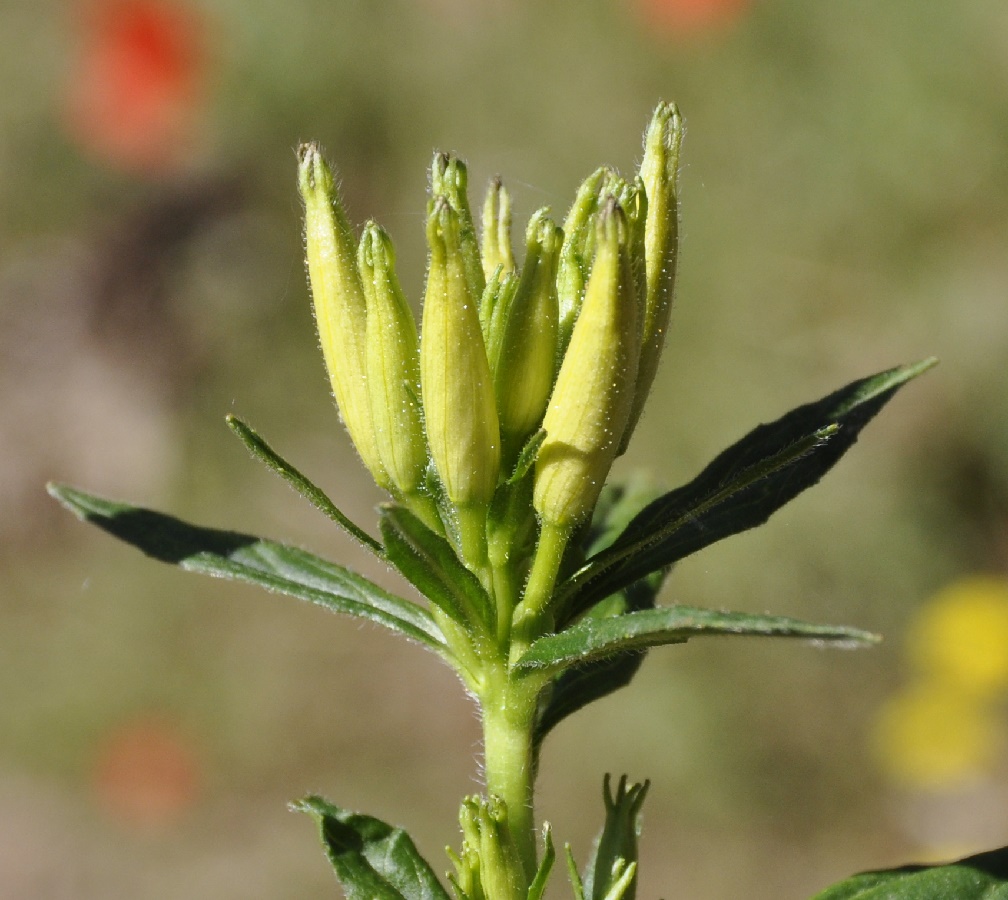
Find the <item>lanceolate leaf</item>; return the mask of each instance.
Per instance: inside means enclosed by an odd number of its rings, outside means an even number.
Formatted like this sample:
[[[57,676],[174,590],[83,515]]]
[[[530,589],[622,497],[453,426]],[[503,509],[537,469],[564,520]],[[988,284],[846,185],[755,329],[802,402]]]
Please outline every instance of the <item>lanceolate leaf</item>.
[[[316,820],[327,855],[348,900],[449,900],[448,895],[405,831],[391,826],[375,818],[341,809],[316,796],[310,796],[292,805],[295,810],[309,813]]]
[[[416,516],[405,508],[389,503],[381,509],[380,527],[389,559],[396,567],[420,592],[452,619],[468,630],[483,627],[493,632],[495,615],[491,600],[475,576],[461,564],[449,543],[431,530]]]
[[[156,559],[199,573],[251,583],[319,605],[332,611],[371,621],[424,644],[449,661],[452,657],[440,630],[426,609],[387,592],[364,577],[300,549],[249,535],[195,526],[164,514],[107,500],[61,485],[48,485],[49,493],[78,517],[93,524]]]
[[[793,618],[711,610],[681,606],[674,606],[627,613],[623,615],[603,618],[585,618],[559,634],[548,635],[535,640],[514,666],[519,674],[535,671],[555,672],[573,665],[579,665],[617,653],[665,644],[683,643],[690,638],[707,635],[774,636],[854,644],[875,643],[879,637],[861,630],[847,627],[811,624]]]
[[[696,479],[656,500],[639,513],[612,546],[595,557],[558,588],[557,606],[571,615],[653,571],[659,570],[721,539],[764,523],[771,514],[809,487],[815,484],[855,442],[860,432],[902,385],[934,365],[937,360],[929,359],[913,365],[898,367],[855,382],[819,400],[793,410],[773,423],[761,425],[716,458]]]
[[[236,416],[228,415],[225,422],[239,438],[251,454],[270,468],[317,508],[363,545],[381,558],[385,558],[381,544],[369,535],[345,515],[320,488],[315,485],[295,467],[284,459],[270,447],[260,435]]]
[[[893,870],[870,872],[857,875],[818,894],[812,900],[954,900],[1008,900],[1008,847],[967,858],[955,863],[938,866],[910,866]]]
[[[562,720],[593,702],[629,684],[640,668],[646,654],[646,649],[625,651],[563,670],[555,676],[553,682],[543,693],[537,710],[534,735],[535,747],[539,747],[546,734]],[[635,583],[620,593],[619,610],[608,613],[622,615],[629,611],[654,608],[656,595],[664,578],[658,573]],[[587,613],[587,617],[594,617],[596,609],[610,607],[612,598],[607,598]]]

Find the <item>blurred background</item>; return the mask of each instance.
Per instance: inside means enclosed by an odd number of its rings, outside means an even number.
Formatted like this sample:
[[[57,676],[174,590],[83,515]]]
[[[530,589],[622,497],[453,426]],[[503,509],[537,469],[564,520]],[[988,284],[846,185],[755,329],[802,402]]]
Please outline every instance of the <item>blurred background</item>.
[[[457,801],[478,788],[475,711],[452,676],[419,648],[287,599],[170,570],[74,521],[43,493],[53,478],[216,526],[256,531],[354,566],[393,590],[402,586],[246,454],[222,423],[227,412],[241,414],[363,524],[380,498],[339,427],[316,343],[303,272],[294,147],[316,138],[337,167],[352,221],[376,217],[394,236],[404,288],[418,302],[422,287],[425,172],[436,147],[467,157],[475,196],[499,172],[515,198],[517,235],[541,204],[562,218],[580,180],[602,162],[633,172],[644,128],[658,99],[677,100],[687,123],[682,175],[683,242],[677,312],[649,409],[620,468],[675,487],[748,429],[858,377],[935,353],[943,364],[897,396],[833,473],[761,528],[687,559],[669,579],[663,601],[786,614],[883,631],[888,640],[873,651],[842,652],[786,642],[713,640],[653,651],[633,686],[564,723],[545,746],[538,810],[583,861],[602,816],[602,772],[654,781],[645,809],[640,897],[802,899],[852,871],[1008,844],[1008,390],[1008,6],[999,0],[810,2],[806,0],[282,0],[85,0],[39,4],[0,0],[0,752],[0,894],[20,898],[288,898],[339,896],[308,819],[285,808],[309,790],[408,828],[439,872],[445,843],[457,844]],[[552,896],[569,896],[559,867]]]

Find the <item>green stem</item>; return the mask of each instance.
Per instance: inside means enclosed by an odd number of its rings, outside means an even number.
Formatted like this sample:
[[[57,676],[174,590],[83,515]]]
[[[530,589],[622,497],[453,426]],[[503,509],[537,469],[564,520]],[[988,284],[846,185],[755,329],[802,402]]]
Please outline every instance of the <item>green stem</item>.
[[[523,866],[527,888],[536,873],[536,833],[533,808],[533,794],[535,771],[533,751],[533,731],[537,697],[542,685],[531,677],[517,682],[510,678],[502,664],[487,673],[486,688],[481,697],[484,739],[484,765],[487,793],[498,797],[506,803],[509,829]]]

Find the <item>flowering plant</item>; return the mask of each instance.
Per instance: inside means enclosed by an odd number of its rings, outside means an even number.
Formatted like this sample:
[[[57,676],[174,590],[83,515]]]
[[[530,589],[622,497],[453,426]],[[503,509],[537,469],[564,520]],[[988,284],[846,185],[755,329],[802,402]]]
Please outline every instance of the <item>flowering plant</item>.
[[[467,196],[467,170],[460,158],[438,153],[432,162],[426,222],[429,262],[420,331],[398,282],[391,240],[371,221],[356,240],[320,149],[309,143],[298,150],[299,187],[304,203],[308,270],[321,346],[339,412],[364,465],[391,499],[379,508],[378,537],[353,522],[313,483],[236,416],[226,420],[247,449],[415,588],[427,603],[399,597],[347,569],[293,547],[246,534],[195,527],[174,518],[53,484],[49,491],[71,511],[156,558],[197,572],[250,582],[377,624],[427,647],[453,669],[481,708],[485,793],[461,801],[462,840],[449,880],[459,900],[539,900],[556,858],[549,827],[535,824],[533,797],[540,747],[551,730],[568,715],[629,683],[649,648],[706,636],[776,636],[848,644],[871,644],[877,637],[860,629],[807,623],[792,618],[657,604],[658,591],[674,563],[729,535],[754,527],[824,475],[901,386],[934,364],[931,359],[864,378],[756,428],[715,458],[693,481],[669,493],[648,496],[605,483],[612,464],[628,445],[657,371],[674,295],[678,247],[678,171],[683,122],[675,106],[662,103],[646,131],[642,165],[633,179],[601,167],[583,182],[561,227],[541,208],[529,220],[521,266],[512,254],[510,197],[498,178],[488,188],[478,234]],[[335,873],[349,898],[447,898],[446,891],[404,831],[310,796],[295,805],[315,817]],[[567,851],[571,883],[578,900],[618,900],[635,896],[640,809],[649,785],[605,778],[605,825],[582,875]]]

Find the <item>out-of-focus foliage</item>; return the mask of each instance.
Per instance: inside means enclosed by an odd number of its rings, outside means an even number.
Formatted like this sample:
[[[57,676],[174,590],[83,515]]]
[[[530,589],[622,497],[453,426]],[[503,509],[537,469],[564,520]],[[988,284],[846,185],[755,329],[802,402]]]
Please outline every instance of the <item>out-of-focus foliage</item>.
[[[66,480],[221,526],[238,524],[346,562],[395,591],[403,586],[251,461],[222,423],[230,411],[250,419],[360,522],[378,498],[340,429],[317,352],[303,275],[294,147],[318,139],[338,167],[352,222],[380,219],[395,239],[406,295],[417,298],[423,272],[422,169],[435,146],[470,158],[475,188],[499,170],[508,176],[518,222],[546,203],[560,216],[572,189],[603,159],[629,171],[638,160],[641,124],[660,97],[677,101],[685,116],[682,265],[670,340],[649,408],[621,465],[673,486],[749,427],[867,371],[936,354],[943,364],[874,426],[822,485],[762,531],[704,551],[678,569],[669,592],[678,603],[849,621],[892,637],[877,650],[841,656],[774,646],[695,645],[646,662],[633,689],[558,727],[543,759],[541,811],[584,857],[596,811],[576,802],[606,769],[653,780],[641,849],[641,895],[803,897],[849,873],[949,849],[964,854],[1005,842],[1008,771],[995,756],[983,785],[927,798],[894,789],[875,766],[870,731],[885,700],[906,683],[900,646],[918,605],[964,573],[1008,571],[1008,305],[1008,15],[1000,2],[694,3],[633,0],[393,0],[377,3],[80,0],[45,8],[0,4],[0,546],[0,838],[0,880],[16,896],[302,896],[334,890],[301,817],[285,812],[286,800],[314,790],[408,827],[430,860],[454,837],[457,798],[469,792],[475,721],[450,676],[418,651],[386,667],[401,700],[380,716],[349,714],[373,688],[355,676],[388,650],[385,637],[252,592],[167,573],[63,519],[42,491],[46,479]],[[634,702],[662,711],[629,747],[620,737],[643,720]],[[939,838],[913,825],[931,817],[949,825]],[[122,806],[125,784],[128,794],[148,798],[146,812]],[[162,23],[185,22],[177,46]],[[259,477],[257,491],[239,494],[237,484]]]

